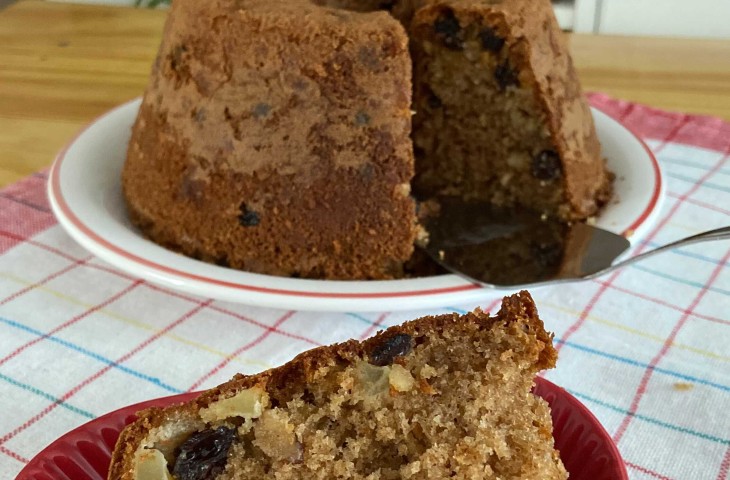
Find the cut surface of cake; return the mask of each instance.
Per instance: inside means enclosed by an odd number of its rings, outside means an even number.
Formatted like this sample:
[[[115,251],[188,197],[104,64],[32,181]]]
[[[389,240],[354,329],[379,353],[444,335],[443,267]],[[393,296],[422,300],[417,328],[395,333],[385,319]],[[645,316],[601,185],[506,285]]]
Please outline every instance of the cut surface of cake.
[[[351,341],[305,352],[281,367],[250,376],[241,375],[185,404],[144,411],[122,432],[113,455],[108,480],[152,480],[355,479],[359,480],[412,479],[564,479],[568,476],[554,447],[549,406],[531,392],[536,372],[555,366],[556,353],[527,291],[504,299],[500,310],[494,317],[479,310],[460,316],[456,314],[426,317],[388,329],[363,342]]]
[[[446,0],[433,2],[417,11],[411,25],[410,37],[414,66],[414,119],[413,137],[416,154],[416,176],[413,187],[417,195],[427,197],[438,195],[457,196],[470,200],[485,200],[501,206],[517,205],[564,220],[584,219],[595,214],[610,196],[611,179],[605,168],[590,111],[582,92],[568,50],[549,1],[521,0]]]
[[[131,219],[154,242],[193,257],[250,272],[292,277],[334,279],[387,279],[404,277],[404,265],[414,253],[414,242],[426,236],[418,224],[411,189],[419,200],[446,195],[521,206],[568,222],[594,216],[611,195],[611,178],[602,159],[593,121],[549,0],[210,0],[177,0],[172,4],[159,53],[132,133],[121,183]]]

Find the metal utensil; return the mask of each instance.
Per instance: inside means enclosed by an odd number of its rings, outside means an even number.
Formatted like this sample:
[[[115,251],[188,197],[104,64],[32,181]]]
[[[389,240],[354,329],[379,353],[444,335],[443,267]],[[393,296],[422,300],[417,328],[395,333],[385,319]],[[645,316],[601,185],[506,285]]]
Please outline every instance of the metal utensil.
[[[528,212],[499,209],[485,203],[465,202],[453,199],[440,199],[438,214],[427,216],[422,221],[429,234],[428,244],[421,247],[432,259],[449,271],[486,287],[532,286],[594,278],[667,250],[701,242],[730,239],[730,226],[691,236],[627,259],[614,263],[631,245],[623,236],[583,223],[566,224],[542,218]]]

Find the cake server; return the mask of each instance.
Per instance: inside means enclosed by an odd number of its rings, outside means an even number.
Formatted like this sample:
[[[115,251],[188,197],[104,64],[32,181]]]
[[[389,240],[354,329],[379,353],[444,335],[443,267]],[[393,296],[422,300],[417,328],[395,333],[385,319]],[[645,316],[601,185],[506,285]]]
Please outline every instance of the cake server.
[[[450,199],[440,201],[439,213],[422,218],[422,222],[429,234],[428,243],[421,247],[433,260],[451,272],[486,287],[533,286],[594,278],[668,250],[701,242],[730,239],[730,226],[705,232],[682,239],[632,257],[617,261],[631,244],[624,236],[584,223],[566,224],[542,218],[526,212],[501,210],[484,203],[468,203]]]

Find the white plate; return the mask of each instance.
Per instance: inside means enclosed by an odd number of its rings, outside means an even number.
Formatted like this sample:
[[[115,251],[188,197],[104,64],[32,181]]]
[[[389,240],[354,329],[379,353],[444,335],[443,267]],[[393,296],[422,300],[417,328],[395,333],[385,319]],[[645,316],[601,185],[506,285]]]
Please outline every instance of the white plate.
[[[75,240],[92,253],[121,269],[163,286],[202,296],[266,307],[328,311],[375,311],[420,309],[476,302],[485,295],[483,289],[454,275],[385,281],[331,281],[285,278],[237,271],[195,260],[167,250],[144,238],[128,219],[121,191],[120,176],[133,123],[141,101],[135,99],[108,112],[86,128],[59,153],[53,165],[48,187],[51,206],[60,223]],[[644,234],[657,217],[663,195],[663,184],[658,163],[646,145],[628,129],[604,113],[593,109],[597,130],[610,170],[616,173],[615,200],[604,209],[597,222],[598,226],[628,236],[633,243]]]

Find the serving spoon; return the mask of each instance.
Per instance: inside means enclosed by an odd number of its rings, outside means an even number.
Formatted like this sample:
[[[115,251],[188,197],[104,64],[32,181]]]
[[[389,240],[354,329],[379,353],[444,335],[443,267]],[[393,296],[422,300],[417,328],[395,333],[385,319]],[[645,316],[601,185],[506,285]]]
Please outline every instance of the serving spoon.
[[[730,226],[708,231],[682,239],[629,258],[615,262],[631,245],[624,236],[584,223],[566,224],[543,218],[529,212],[499,209],[485,203],[460,201],[455,199],[440,199],[437,214],[427,215],[422,221],[429,234],[428,243],[421,247],[432,259],[448,271],[486,287],[533,286],[596,278],[618,269],[671,249],[702,242],[730,239]]]

